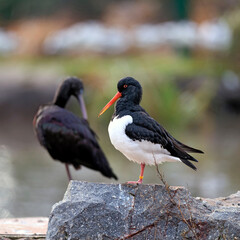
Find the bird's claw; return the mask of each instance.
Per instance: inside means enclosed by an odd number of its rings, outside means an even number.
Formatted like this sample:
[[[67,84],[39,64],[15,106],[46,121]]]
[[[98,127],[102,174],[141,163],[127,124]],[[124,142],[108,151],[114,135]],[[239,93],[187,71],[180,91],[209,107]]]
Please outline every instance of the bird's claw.
[[[142,179],[137,180],[139,181],[128,181],[127,184],[142,184]]]

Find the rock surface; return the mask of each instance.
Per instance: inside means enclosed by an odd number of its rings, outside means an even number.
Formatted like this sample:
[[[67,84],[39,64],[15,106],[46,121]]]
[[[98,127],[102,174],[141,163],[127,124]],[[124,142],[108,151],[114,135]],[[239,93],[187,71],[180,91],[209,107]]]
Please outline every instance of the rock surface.
[[[167,188],[161,185],[106,184],[71,181],[62,201],[54,205],[50,216],[47,234],[47,239],[55,240],[72,239],[135,239],[139,240],[144,239],[240,239],[240,191],[226,198],[208,199],[195,198],[191,196],[185,188],[175,187]]]

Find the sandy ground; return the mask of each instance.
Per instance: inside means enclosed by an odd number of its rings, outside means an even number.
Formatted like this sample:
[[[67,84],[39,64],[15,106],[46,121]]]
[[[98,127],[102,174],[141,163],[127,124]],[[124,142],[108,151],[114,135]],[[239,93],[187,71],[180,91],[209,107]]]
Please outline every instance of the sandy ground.
[[[38,217],[34,217],[32,218],[10,218],[0,219],[0,238],[3,236],[7,237],[11,237],[11,235],[17,236],[32,237],[30,236],[38,237],[42,237],[46,235],[48,222],[48,218]]]

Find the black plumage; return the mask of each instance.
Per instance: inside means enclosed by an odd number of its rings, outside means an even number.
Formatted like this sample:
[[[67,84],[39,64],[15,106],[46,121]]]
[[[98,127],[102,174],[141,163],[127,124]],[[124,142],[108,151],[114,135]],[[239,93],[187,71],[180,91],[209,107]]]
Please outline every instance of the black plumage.
[[[95,132],[88,126],[87,115],[84,102],[82,97],[83,89],[83,84],[78,78],[72,77],[64,81],[56,92],[53,103],[45,105],[40,107],[33,121],[34,126],[37,137],[40,143],[49,153],[53,159],[65,163],[69,179],[72,179],[68,168],[69,164],[73,165],[75,169],[79,169],[82,165],[94,170],[101,172],[104,176],[117,179],[117,177],[113,172],[109,165],[107,160],[97,141]],[[66,104],[71,96],[75,96],[79,100],[81,107],[83,118],[79,118],[74,114],[64,108]]]
[[[153,143],[162,145],[162,147],[170,152],[172,156],[180,158],[180,160],[188,166],[195,170],[197,169],[190,161],[199,162],[194,158],[186,152],[204,153],[202,151],[188,146],[184,144],[177,140],[173,137],[155,120],[139,105],[142,97],[142,88],[138,81],[131,77],[127,77],[119,81],[118,86],[118,90],[122,96],[117,102],[115,111],[114,115],[119,117],[130,114],[133,119],[133,123],[126,126],[125,132],[127,136],[133,140],[137,140],[139,141],[146,140]],[[128,86],[125,89],[124,86]]]
[[[131,183],[142,183],[145,164],[153,165],[156,159],[154,159],[155,153],[158,154],[160,160],[162,159],[170,161],[181,161],[192,169],[196,170],[196,168],[191,161],[197,162],[198,161],[187,152],[202,153],[202,151],[188,146],[177,140],[172,136],[139,105],[142,97],[142,87],[138,81],[131,77],[126,77],[118,82],[117,86],[118,90],[117,94],[109,102],[102,110],[99,115],[103,113],[117,100],[114,113],[108,129],[111,142],[115,147],[131,160],[141,164],[141,171],[139,179],[137,182],[128,182]],[[121,140],[117,139],[121,138]]]
[[[187,146],[178,141],[173,137],[158,123],[146,113],[140,114],[141,118],[139,118],[139,114],[133,113],[131,115],[133,118],[133,123],[126,126],[125,132],[127,136],[134,140],[143,141],[141,140],[146,140],[155,144],[161,144],[164,148],[170,152],[172,156],[180,158],[183,163],[196,170],[196,168],[192,163],[187,160],[189,160],[197,162],[198,161],[186,152],[195,152],[202,153],[202,151]]]

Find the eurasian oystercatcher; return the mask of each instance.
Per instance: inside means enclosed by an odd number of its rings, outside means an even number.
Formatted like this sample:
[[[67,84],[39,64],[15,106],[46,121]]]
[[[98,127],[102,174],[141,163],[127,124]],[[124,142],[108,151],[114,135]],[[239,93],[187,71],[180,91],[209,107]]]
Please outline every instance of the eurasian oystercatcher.
[[[142,97],[142,87],[138,81],[131,77],[127,77],[120,80],[117,86],[118,92],[101,111],[99,115],[103,114],[118,98],[115,108],[115,111],[110,122],[108,129],[110,139],[115,148],[124,154],[128,159],[137,163],[141,164],[141,172],[138,181],[128,183],[142,183],[143,176],[145,165],[153,165],[168,161],[169,162],[182,162],[196,171],[196,167],[189,161],[199,162],[186,152],[203,153],[202,151],[188,146],[175,139],[156,121],[139,105]]]
[[[70,181],[72,179],[69,168],[69,164],[73,165],[75,169],[80,169],[81,165],[82,165],[94,170],[100,171],[104,176],[117,179],[117,177],[113,172],[109,165],[107,160],[96,139],[96,135],[92,129],[89,126],[87,119],[87,114],[84,101],[82,96],[83,90],[83,83],[78,78],[70,77],[62,83],[56,92],[53,103],[48,104],[41,106],[34,118],[33,123],[37,137],[40,143],[49,153],[53,159],[65,163],[67,173]],[[76,97],[80,104],[83,118],[80,118],[64,108],[66,104],[71,96]]]

